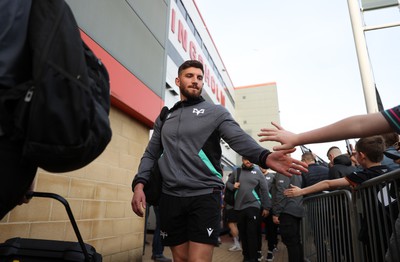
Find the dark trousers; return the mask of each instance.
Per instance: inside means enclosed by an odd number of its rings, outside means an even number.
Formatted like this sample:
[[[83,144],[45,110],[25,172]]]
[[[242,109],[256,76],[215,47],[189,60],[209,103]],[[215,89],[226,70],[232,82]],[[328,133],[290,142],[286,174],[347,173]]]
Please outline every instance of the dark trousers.
[[[259,244],[261,237],[261,222],[260,209],[258,208],[251,207],[238,211],[238,222],[239,236],[241,240],[242,244],[242,253],[244,257],[244,261],[257,261],[258,256]]]
[[[277,236],[277,230],[278,226],[273,221],[273,216],[271,213],[268,217],[264,218],[265,226],[265,232],[266,236],[265,237],[268,243],[268,251],[273,251],[273,250],[277,245],[278,241]]]
[[[29,188],[36,174],[37,167],[23,160],[21,156],[22,152],[22,144],[11,141],[4,136],[0,136],[0,166],[1,170],[0,175],[1,178],[0,183],[0,219],[4,217],[8,212],[18,205]]]
[[[279,225],[280,233],[282,238],[282,242],[287,246],[289,262],[304,262],[303,247],[301,241],[300,230],[300,226],[301,218],[293,216],[288,214],[282,213],[279,218],[280,223]]]

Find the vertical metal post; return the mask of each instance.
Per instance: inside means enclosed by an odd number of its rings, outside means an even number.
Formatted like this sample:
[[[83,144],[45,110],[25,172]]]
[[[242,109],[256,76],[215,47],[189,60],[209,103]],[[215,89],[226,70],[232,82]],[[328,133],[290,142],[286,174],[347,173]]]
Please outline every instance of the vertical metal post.
[[[348,5],[350,16],[353,32],[358,60],[365,100],[367,111],[367,113],[371,113],[378,112],[378,107],[376,97],[375,87],[375,83],[369,58],[363,27],[362,21],[361,12],[358,0],[348,0]]]

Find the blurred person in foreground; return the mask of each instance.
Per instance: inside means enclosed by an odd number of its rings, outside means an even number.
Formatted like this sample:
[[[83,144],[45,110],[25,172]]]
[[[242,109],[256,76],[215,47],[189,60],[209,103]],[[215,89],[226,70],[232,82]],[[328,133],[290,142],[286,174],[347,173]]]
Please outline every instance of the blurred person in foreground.
[[[31,64],[31,55],[29,51],[28,34],[28,29],[29,17],[32,1],[30,0],[1,0],[0,5],[0,99],[6,91],[30,79],[32,71]],[[1,166],[0,201],[0,221],[10,211],[16,206],[25,203],[30,201],[25,197],[26,193],[34,189],[37,166],[27,159],[23,157],[23,140],[17,140],[12,138],[12,134],[7,134],[0,122],[0,162]],[[0,104],[0,110],[3,109],[3,104]],[[5,113],[1,110],[0,116]]]

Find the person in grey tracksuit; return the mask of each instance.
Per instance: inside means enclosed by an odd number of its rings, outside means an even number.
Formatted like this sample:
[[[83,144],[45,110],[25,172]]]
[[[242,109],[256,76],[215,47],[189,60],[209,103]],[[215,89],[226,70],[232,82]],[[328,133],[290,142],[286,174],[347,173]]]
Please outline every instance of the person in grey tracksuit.
[[[265,217],[269,215],[269,210],[271,207],[271,201],[269,195],[268,185],[260,169],[250,162],[247,158],[243,157],[239,180],[235,184],[234,175],[230,176],[227,182],[227,188],[232,190],[236,189],[235,196],[234,208],[238,213],[238,224],[239,234],[242,244],[242,252],[244,259],[243,261],[249,261],[253,262],[258,261],[259,255],[258,251],[262,250],[261,249],[262,234],[261,229],[261,217]],[[238,172],[237,170],[232,172]]]
[[[277,173],[275,176],[275,188],[272,203],[273,201],[272,207],[274,211],[273,219],[274,223],[279,225],[279,231],[281,235],[282,241],[287,246],[289,262],[303,262],[304,258],[300,232],[301,228],[301,220],[304,215],[304,208],[302,205],[302,197],[297,197],[289,198],[284,195],[284,190],[290,187],[290,185],[301,187],[302,183],[302,176],[297,176],[287,177]]]
[[[268,244],[268,250],[266,254],[266,261],[273,261],[274,257],[273,253],[275,249],[276,250],[277,250],[278,240],[278,225],[273,222],[273,216],[274,212],[272,208],[271,208],[268,216],[262,219],[265,224],[265,239],[267,240]],[[274,172],[270,172],[266,169],[260,168],[267,182],[269,191],[269,195],[272,199],[272,195],[273,195],[275,190],[276,190],[274,185],[275,183],[275,177],[276,173]]]
[[[167,194],[182,197],[196,196],[211,193],[215,189],[224,190],[224,184],[222,177],[220,141],[222,137],[233,150],[248,157],[252,162],[261,164],[265,163],[265,159],[270,152],[261,146],[245,132],[241,128],[228,111],[220,105],[215,105],[205,101],[202,97],[194,100],[179,102],[172,107],[162,128],[161,140],[164,151],[158,162],[163,178],[163,192]],[[147,172],[153,165],[153,156],[160,146],[151,140],[144,154],[140,164],[136,181],[147,180]],[[153,136],[160,136],[155,127]]]
[[[132,184],[133,195],[131,203],[133,211],[140,216],[144,215],[143,209],[146,204],[146,198],[143,189],[149,178],[151,169],[157,160],[162,178],[162,192],[160,200],[160,215],[162,240],[163,246],[171,246],[174,261],[188,261],[200,258],[204,261],[211,261],[213,248],[218,245],[221,217],[221,196],[225,185],[222,179],[221,153],[220,142],[222,138],[231,148],[242,156],[246,156],[250,161],[266,168],[271,168],[286,175],[297,174],[306,170],[306,165],[300,161],[291,158],[289,154],[296,149],[277,152],[272,152],[262,147],[241,128],[225,107],[205,101],[201,94],[204,83],[203,79],[204,71],[202,63],[196,60],[190,60],[184,62],[179,68],[175,83],[179,87],[181,100],[170,109],[166,119],[162,122],[160,116],[156,119],[153,134],[139,164],[138,172]],[[162,150],[162,156],[157,158]]]

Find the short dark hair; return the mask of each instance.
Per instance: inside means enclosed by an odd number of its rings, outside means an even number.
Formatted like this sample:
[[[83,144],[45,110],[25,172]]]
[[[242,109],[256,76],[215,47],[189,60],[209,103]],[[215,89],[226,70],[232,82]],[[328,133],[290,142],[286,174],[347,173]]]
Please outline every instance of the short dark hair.
[[[390,132],[392,133],[387,133],[382,135],[383,139],[384,139],[386,148],[387,148],[394,145],[399,142],[399,135],[395,132]]]
[[[200,61],[196,60],[187,60],[179,66],[178,72],[178,76],[180,75],[182,71],[188,68],[193,67],[200,69],[204,75],[204,70],[203,65]]]
[[[304,152],[301,157],[301,160],[304,161],[310,162],[313,161],[315,162],[315,158],[312,152]]]
[[[329,148],[327,152],[328,155],[330,151],[334,149],[339,149],[340,151],[339,147],[335,146],[333,146]]]
[[[361,152],[365,154],[369,160],[375,163],[381,162],[383,159],[383,153],[385,149],[385,145],[383,137],[379,135],[380,136],[373,136],[361,138],[356,142],[355,148],[357,152]]]

